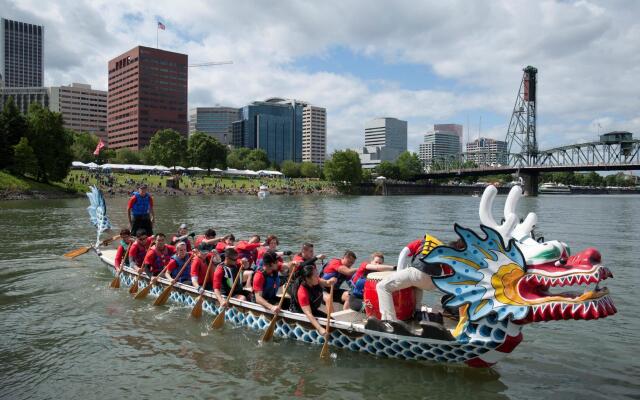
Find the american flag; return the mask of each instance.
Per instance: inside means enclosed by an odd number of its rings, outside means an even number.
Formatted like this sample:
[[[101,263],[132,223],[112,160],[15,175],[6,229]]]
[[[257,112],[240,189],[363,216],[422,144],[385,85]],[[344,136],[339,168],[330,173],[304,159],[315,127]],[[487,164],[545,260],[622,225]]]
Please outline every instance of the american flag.
[[[159,21],[158,20],[157,27],[158,29],[165,30],[165,28],[166,28],[164,24]]]

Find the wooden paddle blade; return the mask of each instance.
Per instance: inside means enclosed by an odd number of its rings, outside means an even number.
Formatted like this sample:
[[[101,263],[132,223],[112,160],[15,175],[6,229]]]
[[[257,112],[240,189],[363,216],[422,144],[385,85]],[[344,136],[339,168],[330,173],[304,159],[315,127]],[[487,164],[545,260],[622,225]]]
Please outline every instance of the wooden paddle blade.
[[[153,285],[151,282],[146,286],[138,293],[136,295],[134,298],[137,300],[140,300],[145,298],[151,290],[153,286]]]
[[[120,279],[119,274],[116,274],[116,275],[112,281],[110,285],[111,288],[118,289],[120,286]]]
[[[323,359],[327,359],[330,355],[329,346],[329,342],[328,338],[325,338],[325,342],[324,343],[320,354],[320,358]]]
[[[163,291],[154,302],[153,305],[156,306],[161,306],[165,304],[169,298],[170,295],[174,286],[171,285],[166,288]]]
[[[223,309],[216,317],[213,321],[211,325],[211,328],[218,329],[222,328],[224,326],[226,310],[224,307]]]
[[[262,338],[261,340],[263,343],[271,340],[273,336],[275,329],[277,320],[277,316],[274,316],[269,325],[264,333]]]
[[[129,293],[132,294],[136,294],[139,287],[137,279],[131,287],[130,286]]]
[[[74,258],[80,255],[87,253],[92,247],[83,247],[78,249],[77,249],[64,254],[64,257],[69,258]]]
[[[204,300],[202,295],[200,295],[197,300],[191,312],[191,316],[196,319],[199,319],[202,315],[202,308],[203,300]]]

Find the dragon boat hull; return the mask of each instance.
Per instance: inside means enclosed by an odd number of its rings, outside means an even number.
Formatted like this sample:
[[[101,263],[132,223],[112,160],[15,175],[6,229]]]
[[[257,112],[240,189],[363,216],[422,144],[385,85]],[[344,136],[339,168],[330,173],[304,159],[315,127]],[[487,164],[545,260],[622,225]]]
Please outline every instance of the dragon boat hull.
[[[415,361],[428,361],[442,363],[466,364],[472,367],[489,367],[511,352],[522,340],[521,325],[512,322],[488,318],[475,326],[474,331],[464,342],[439,340],[414,336],[404,336],[369,330],[364,327],[366,315],[350,310],[345,310],[332,313],[330,346],[336,349],[344,349],[384,357]],[[273,336],[296,340],[321,346],[324,342],[324,337],[319,334],[304,315],[282,310]],[[226,312],[225,319],[236,326],[245,326],[258,331],[265,330],[274,314],[254,302],[231,299],[230,306]],[[176,283],[169,299],[172,303],[193,307],[199,292],[190,285]],[[203,311],[212,315],[219,315],[220,309],[212,291],[204,291]],[[104,250],[98,256],[114,275],[115,250]],[[133,269],[126,267],[119,277],[122,285],[131,287],[137,275]],[[159,278],[155,287],[148,293],[152,297],[156,297],[171,283],[167,279]],[[141,289],[149,283],[148,277],[144,276],[138,282]],[[326,318],[317,318],[323,327],[326,323]]]

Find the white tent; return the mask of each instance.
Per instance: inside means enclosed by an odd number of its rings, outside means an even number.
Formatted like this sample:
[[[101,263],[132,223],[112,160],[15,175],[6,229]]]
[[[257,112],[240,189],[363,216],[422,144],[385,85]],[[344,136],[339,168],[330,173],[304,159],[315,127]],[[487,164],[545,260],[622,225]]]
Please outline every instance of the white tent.
[[[170,169],[166,167],[161,165],[154,165],[152,169],[162,171],[166,171]]]
[[[279,172],[280,171],[265,170],[261,170],[257,172],[257,173],[262,176],[283,176],[283,173]]]
[[[187,170],[192,171],[205,171],[205,170],[199,167],[190,167],[188,168],[187,169]]]
[[[98,164],[91,162],[84,165],[88,168],[98,168],[99,166]]]
[[[179,171],[187,169],[181,166],[176,166],[172,169],[178,170]]]
[[[246,169],[248,170],[240,171],[243,175],[252,176],[257,176],[259,175],[258,172],[252,171],[254,170],[250,170]]]
[[[72,167],[78,167],[82,168],[86,167],[86,164],[82,162],[77,161],[73,161],[72,163]]]

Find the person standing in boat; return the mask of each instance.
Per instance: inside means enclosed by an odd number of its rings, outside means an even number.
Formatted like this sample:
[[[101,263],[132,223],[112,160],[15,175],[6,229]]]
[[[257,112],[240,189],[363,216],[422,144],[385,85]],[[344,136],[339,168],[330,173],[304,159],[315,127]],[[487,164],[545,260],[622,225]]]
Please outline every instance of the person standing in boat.
[[[240,300],[247,300],[250,296],[249,292],[242,289],[244,282],[248,278],[243,273],[243,268],[248,268],[248,262],[244,258],[239,266],[238,263],[238,252],[233,248],[227,248],[225,251],[225,256],[224,261],[217,266],[213,275],[213,290],[219,304],[223,304],[224,300],[223,296],[228,296],[237,274],[243,274],[239,279],[235,289],[233,297]]]
[[[276,252],[270,250],[263,254],[261,265],[254,274],[252,288],[253,286],[253,302],[259,304],[275,313],[281,311],[275,304],[278,302],[277,293],[280,286],[280,277],[279,273],[286,269],[288,271],[293,268],[295,268],[296,262],[292,262],[288,264],[284,264],[279,258]]]
[[[328,280],[320,278],[314,264],[307,264],[300,267],[296,272],[297,275],[293,284],[290,288],[291,303],[290,310],[297,313],[303,313],[321,336],[325,334],[325,330],[317,321],[316,317],[326,317],[326,313],[320,310],[321,305],[330,301],[329,293],[325,292],[322,287],[329,288],[338,281],[335,277]]]
[[[348,294],[348,290],[341,288],[342,283],[350,280],[357,270],[357,268],[352,268],[357,257],[353,251],[347,250],[341,259],[336,258],[329,261],[323,272],[322,279],[327,280],[335,277],[337,280],[336,286],[334,289],[334,301],[343,303],[345,308],[349,308]]]
[[[176,234],[172,236],[170,245],[175,245],[180,242],[185,243],[187,252],[191,252],[192,248],[191,243],[188,237],[195,237],[195,233],[188,233],[187,226],[184,222],[179,227],[179,228]]]
[[[144,229],[139,229],[136,233],[136,239],[129,250],[129,266],[137,268],[139,274],[142,269],[143,264],[148,249],[151,245],[153,241],[153,237],[148,237]]]
[[[384,254],[381,252],[374,252],[371,256],[371,262],[366,261],[361,263],[359,267],[351,279],[352,290],[349,293],[348,305],[352,310],[362,312],[364,308],[363,298],[364,294],[364,289],[368,274],[371,272],[392,271],[396,268],[391,265],[384,265]]]
[[[137,192],[134,192],[128,202],[127,209],[127,213],[130,226],[132,232],[136,232],[140,229],[144,229],[150,237],[153,233],[153,223],[155,218],[154,211],[153,198],[147,191],[147,185],[143,183],[139,187]]]
[[[152,275],[158,275],[169,262],[171,258],[175,253],[175,247],[166,244],[166,236],[162,233],[157,233],[156,238],[155,245],[148,250],[145,256],[143,264],[143,269]]]
[[[115,258],[115,265],[118,270],[124,265],[129,266],[129,258],[123,259],[125,255],[129,246],[135,241],[131,236],[131,231],[125,228],[120,231],[120,238],[121,238],[119,246],[118,246]]]
[[[167,269],[165,272],[165,278],[172,280],[174,279],[178,282],[183,283],[190,282],[190,270],[189,265],[185,268],[180,276],[177,275],[188,260],[191,255],[187,250],[187,245],[183,242],[177,242],[179,243],[175,246],[176,250],[176,254],[173,255],[167,265]]]

